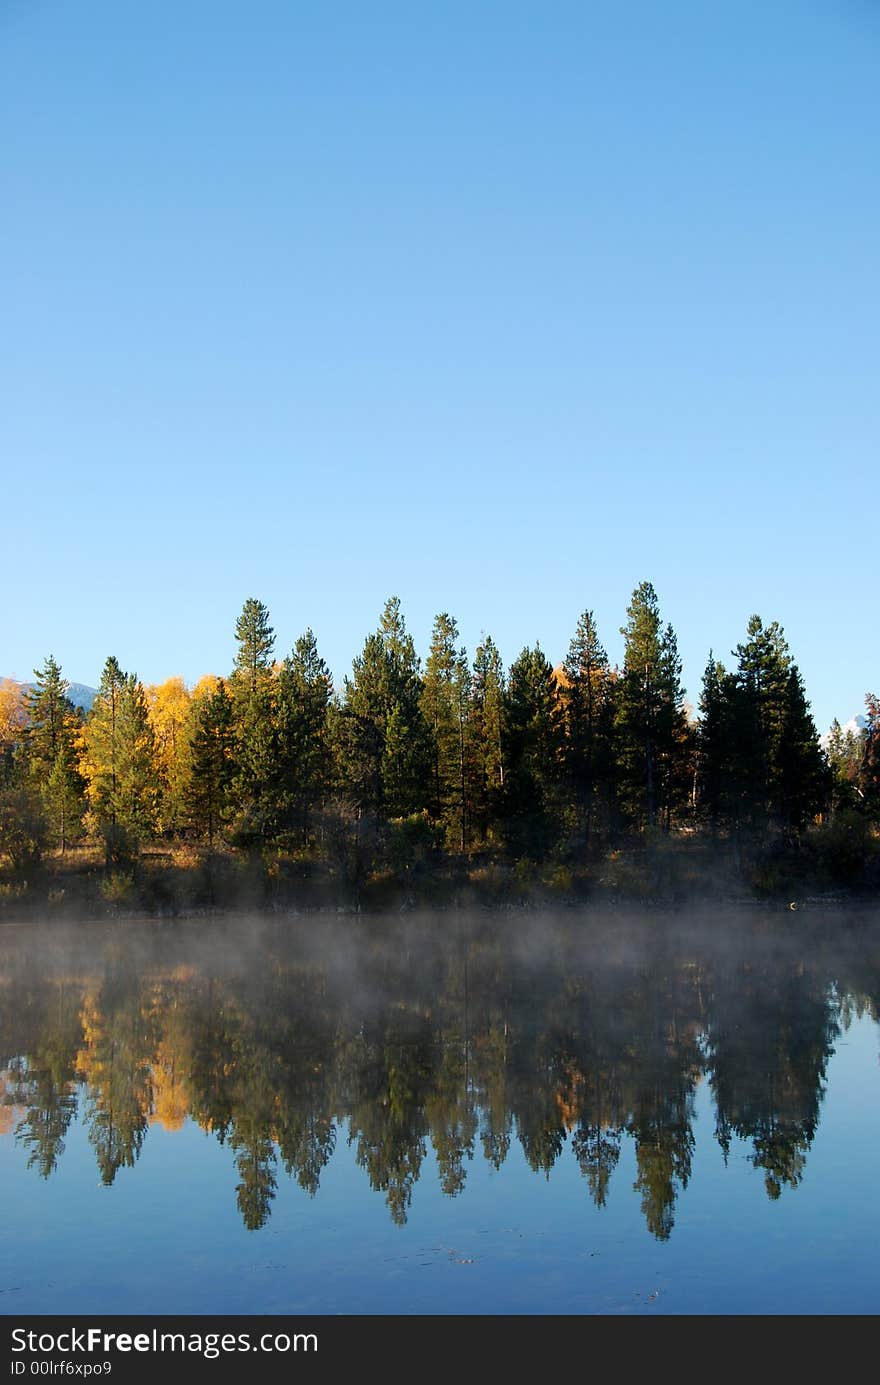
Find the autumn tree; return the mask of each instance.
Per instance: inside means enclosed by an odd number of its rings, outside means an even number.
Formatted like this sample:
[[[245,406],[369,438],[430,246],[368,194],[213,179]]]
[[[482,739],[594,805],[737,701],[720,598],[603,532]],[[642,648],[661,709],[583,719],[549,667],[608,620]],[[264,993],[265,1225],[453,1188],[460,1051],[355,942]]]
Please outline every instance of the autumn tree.
[[[174,833],[181,831],[185,821],[184,795],[189,771],[188,759],[189,749],[188,725],[192,698],[182,678],[177,676],[146,688],[147,706],[155,743],[156,769],[161,789],[161,795],[158,825],[160,831]]]
[[[27,722],[26,693],[24,686],[10,679],[0,679],[0,786],[11,784],[14,775],[15,765],[15,752],[21,742],[21,737]]]

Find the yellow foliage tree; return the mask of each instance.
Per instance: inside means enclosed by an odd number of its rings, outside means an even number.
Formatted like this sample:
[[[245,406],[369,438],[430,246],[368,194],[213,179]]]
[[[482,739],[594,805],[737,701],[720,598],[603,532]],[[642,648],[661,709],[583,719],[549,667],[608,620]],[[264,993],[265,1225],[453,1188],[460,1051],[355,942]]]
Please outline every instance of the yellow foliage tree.
[[[155,741],[156,769],[162,788],[159,828],[163,831],[178,832],[183,825],[182,796],[188,772],[188,741],[187,726],[193,698],[181,677],[174,676],[160,684],[148,686],[146,690],[147,707]]]
[[[12,755],[17,740],[27,721],[27,711],[24,686],[9,679],[0,679],[0,783],[11,766]]]

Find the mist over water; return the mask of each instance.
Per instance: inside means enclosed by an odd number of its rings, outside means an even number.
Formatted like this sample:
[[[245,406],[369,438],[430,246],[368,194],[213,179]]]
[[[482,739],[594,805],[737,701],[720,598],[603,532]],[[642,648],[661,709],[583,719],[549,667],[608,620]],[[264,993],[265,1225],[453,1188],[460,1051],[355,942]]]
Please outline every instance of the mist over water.
[[[11,1233],[0,1255],[0,1311],[481,1312],[877,1311],[880,1276],[872,1157],[880,1127],[877,1020],[880,1008],[880,923],[874,917],[696,909],[686,914],[445,914],[386,918],[240,919],[148,925],[123,922],[0,928],[0,1169],[11,1205]],[[76,1276],[85,1244],[99,1251],[97,1267],[84,1282]]]

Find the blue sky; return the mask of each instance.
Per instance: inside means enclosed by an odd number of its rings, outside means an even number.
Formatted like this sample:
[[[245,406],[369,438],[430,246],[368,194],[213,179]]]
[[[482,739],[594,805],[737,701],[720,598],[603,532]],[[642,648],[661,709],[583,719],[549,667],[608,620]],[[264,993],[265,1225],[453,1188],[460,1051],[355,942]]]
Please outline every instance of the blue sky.
[[[872,554],[877,471],[880,184],[880,9],[866,0],[627,3],[324,3],[155,0],[148,6],[0,0],[0,452],[6,592],[0,636],[0,674],[24,677],[52,651],[70,679],[95,684],[109,652],[147,681],[230,669],[236,616],[249,595],[268,605],[282,654],[308,624],[339,682],[393,592],[423,654],[438,610],[454,613],[470,652],[486,630],[509,661],[537,639],[554,663],[563,657],[581,610],[593,608],[612,661],[622,657],[621,625],[633,586],[650,579],[679,637],[689,697],[695,701],[710,646],[726,659],[753,611],[784,626],[821,728],[861,711],[865,691],[880,684]]]

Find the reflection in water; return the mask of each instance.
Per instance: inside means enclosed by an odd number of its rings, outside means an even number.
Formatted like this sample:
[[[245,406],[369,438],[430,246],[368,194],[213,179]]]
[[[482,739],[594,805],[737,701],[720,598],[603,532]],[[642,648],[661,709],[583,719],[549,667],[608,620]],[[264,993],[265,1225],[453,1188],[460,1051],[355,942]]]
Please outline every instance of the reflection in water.
[[[876,928],[835,919],[777,927],[756,919],[702,922],[527,919],[491,923],[445,915],[426,921],[286,924],[157,928],[4,931],[0,944],[0,1132],[15,1138],[33,1171],[47,1179],[59,1166],[71,1120],[82,1114],[103,1184],[136,1163],[152,1123],[176,1132],[188,1117],[233,1151],[241,1220],[252,1230],[265,1224],[282,1174],[314,1197],[339,1137],[349,1139],[371,1188],[383,1194],[393,1221],[403,1224],[430,1145],[444,1192],[454,1198],[465,1190],[469,1162],[479,1155],[499,1169],[517,1140],[531,1169],[547,1176],[568,1145],[599,1208],[614,1194],[614,1174],[624,1140],[634,1142],[637,1193],[647,1227],[661,1240],[672,1233],[677,1196],[688,1184],[694,1147],[693,1113],[696,1085],[707,1080],[714,1098],[717,1139],[726,1156],[734,1137],[746,1141],[772,1199],[799,1183],[819,1119],[827,1062],[853,1012],[879,1014],[880,952]]]

